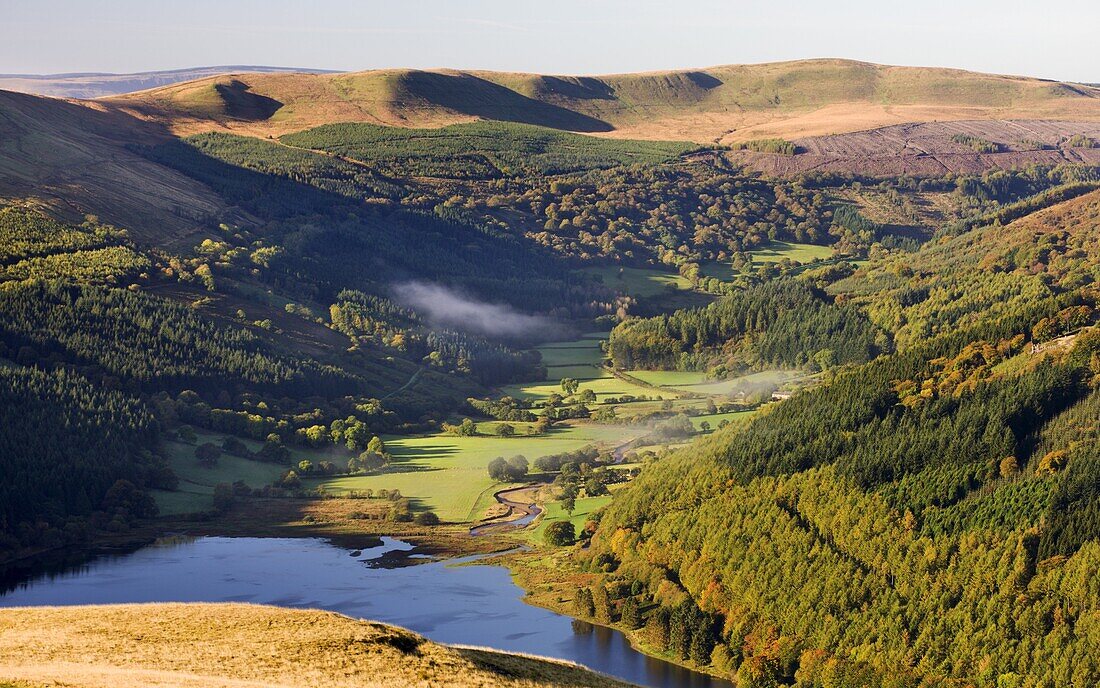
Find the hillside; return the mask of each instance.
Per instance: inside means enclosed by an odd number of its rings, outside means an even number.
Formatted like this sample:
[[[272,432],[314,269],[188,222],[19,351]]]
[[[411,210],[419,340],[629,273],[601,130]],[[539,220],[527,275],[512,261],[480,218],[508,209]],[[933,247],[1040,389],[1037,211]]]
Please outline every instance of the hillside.
[[[164,688],[359,687],[395,688],[430,685],[515,688],[560,687],[624,688],[628,685],[564,662],[508,654],[487,650],[443,646],[400,628],[348,618],[334,613],[237,604],[157,604],[79,607],[14,608],[0,611],[0,685],[6,680],[22,681],[31,686],[61,685],[88,688],[141,685]]]
[[[1100,164],[1100,122],[1013,119],[1009,120],[962,120],[951,122],[928,122],[901,124],[842,134],[796,138],[791,141],[799,152],[789,155],[737,151],[729,154],[727,158],[736,164],[772,175],[787,175],[811,172],[835,172],[876,176],[908,175],[926,177],[947,174],[975,174],[991,169],[1023,168],[1029,165]],[[1070,139],[1081,135],[1089,140],[1075,146]]]
[[[0,200],[18,200],[31,197],[47,206],[54,214],[77,222],[86,214],[95,214],[108,221],[129,228],[138,239],[169,246],[190,245],[201,239],[196,235],[212,216],[227,214],[227,206],[204,186],[165,167],[146,160],[131,149],[134,144],[164,142],[172,136],[158,126],[91,103],[64,101],[0,90]]]
[[[39,75],[35,74],[0,74],[0,89],[4,90],[62,98],[75,98],[88,99],[121,94],[204,78],[221,74],[242,72],[257,73],[293,72],[300,73],[327,73],[331,70],[322,70],[266,66],[224,65],[132,73],[72,73]]]
[[[715,328],[747,317],[747,327],[719,337],[724,354],[745,342],[763,347],[771,337],[815,334],[819,323],[842,305],[841,323],[859,323],[867,316],[885,335],[874,340],[888,350],[868,363],[827,369],[821,384],[663,459],[620,493],[603,514],[588,550],[575,555],[583,570],[609,573],[601,583],[613,590],[645,588],[635,604],[658,602],[666,610],[648,616],[644,636],[660,650],[737,677],[738,685],[1009,686],[1094,685],[1100,676],[1095,631],[1099,618],[1095,580],[1100,529],[1100,444],[1096,442],[1100,373],[1100,339],[1094,326],[1100,258],[1100,192],[1094,191],[1002,223],[991,220],[926,243],[915,251],[882,256],[839,280],[830,279],[816,311],[804,308],[796,324],[751,315],[752,291],[731,295],[717,307],[619,325],[610,342],[627,335],[631,357],[662,355],[673,345],[708,344]],[[844,361],[844,349],[818,335],[801,352],[828,345],[826,360]]]
[[[980,74],[958,70],[883,66],[845,60],[823,59],[666,72],[596,76],[557,76],[491,72],[388,70],[326,75],[280,74],[243,74],[224,75],[109,99],[115,105],[189,133],[221,127],[262,135],[283,134],[334,122],[363,122],[404,126],[438,126],[478,118],[497,119],[619,137],[731,142],[768,137],[792,138],[849,132],[916,121],[1019,118],[1100,121],[1100,91],[1092,87],[1020,77]]]

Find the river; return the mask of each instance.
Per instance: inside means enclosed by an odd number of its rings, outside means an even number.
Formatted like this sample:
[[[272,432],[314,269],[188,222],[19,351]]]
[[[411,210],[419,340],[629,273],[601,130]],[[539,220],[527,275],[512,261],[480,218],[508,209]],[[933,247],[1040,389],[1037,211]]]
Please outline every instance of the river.
[[[477,556],[387,569],[377,565],[382,554],[411,549],[411,545],[386,537],[380,546],[355,553],[320,539],[302,538],[163,538],[154,544],[126,554],[101,556],[79,565],[42,573],[0,591],[0,607],[148,602],[244,602],[306,608],[319,608],[406,627],[437,642],[480,646],[570,660],[621,679],[655,688],[733,688],[731,684],[635,652],[621,632],[592,625],[522,602],[523,594],[504,567],[476,563]]]

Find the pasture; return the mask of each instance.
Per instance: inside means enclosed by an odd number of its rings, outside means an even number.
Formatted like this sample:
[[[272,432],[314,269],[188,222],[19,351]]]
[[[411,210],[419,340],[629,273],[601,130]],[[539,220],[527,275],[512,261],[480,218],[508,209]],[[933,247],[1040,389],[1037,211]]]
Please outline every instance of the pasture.
[[[581,423],[558,426],[545,435],[505,438],[485,436],[464,437],[444,434],[414,437],[385,437],[386,446],[393,456],[390,466],[375,474],[308,479],[306,483],[336,494],[352,491],[396,489],[411,500],[412,508],[434,510],[443,520],[458,522],[476,520],[491,502],[486,496],[506,486],[492,481],[487,472],[487,465],[493,458],[523,455],[532,463],[540,456],[572,451],[593,443],[614,443],[630,432],[628,428]]]
[[[815,261],[823,261],[832,258],[834,253],[832,247],[826,246],[780,241],[773,241],[762,247],[748,252],[754,266],[767,263],[777,263],[786,259],[806,265]],[[738,273],[729,262],[711,262],[700,265],[700,272],[702,276],[715,278],[721,280],[728,280]]]
[[[651,297],[678,290],[689,290],[693,287],[688,280],[674,271],[655,269],[611,266],[586,267],[582,272],[597,276],[604,285],[621,293],[640,298]]]
[[[213,508],[213,493],[215,484],[242,481],[254,488],[270,484],[280,477],[290,466],[286,465],[261,462],[222,453],[214,468],[201,467],[194,453],[196,446],[209,442],[220,446],[224,436],[219,434],[197,433],[197,444],[193,445],[175,441],[165,442],[165,454],[170,466],[179,479],[178,491],[152,490],[161,515],[175,515],[207,511]],[[260,443],[244,439],[245,444],[253,451],[259,449]],[[294,462],[308,455],[296,451]]]

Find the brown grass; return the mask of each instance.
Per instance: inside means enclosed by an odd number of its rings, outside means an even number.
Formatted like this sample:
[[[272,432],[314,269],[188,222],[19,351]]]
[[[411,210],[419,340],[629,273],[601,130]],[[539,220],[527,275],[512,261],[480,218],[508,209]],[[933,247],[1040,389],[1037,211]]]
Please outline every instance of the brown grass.
[[[160,121],[180,134],[226,128],[253,135],[277,135],[332,122],[365,122],[397,126],[434,127],[482,117],[534,123],[616,137],[734,142],[762,138],[790,138],[843,133],[914,121],[1020,118],[1100,120],[1100,89],[1022,77],[982,74],[958,70],[884,66],[846,60],[808,60],[750,65],[732,65],[693,70],[585,77],[487,72],[380,70],[347,74],[259,74],[225,75],[102,100],[144,118]],[[273,99],[282,106],[271,116],[263,119],[234,112],[234,103],[256,96]]]
[[[477,686],[526,687],[559,686],[621,687],[627,685],[565,662],[436,644],[406,630],[326,612],[239,604],[155,604],[72,607],[18,608],[0,611],[0,681],[21,681],[36,685],[58,685],[100,688],[134,685],[189,688],[330,687]]]

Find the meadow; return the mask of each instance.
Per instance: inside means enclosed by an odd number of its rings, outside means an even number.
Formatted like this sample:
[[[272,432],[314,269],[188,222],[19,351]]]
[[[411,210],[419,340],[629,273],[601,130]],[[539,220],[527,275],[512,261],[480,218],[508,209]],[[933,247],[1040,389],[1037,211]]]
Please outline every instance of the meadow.
[[[749,252],[753,266],[769,263],[777,263],[787,259],[800,263],[804,265],[816,261],[830,260],[834,255],[833,249],[829,246],[797,243],[775,240],[762,247]],[[728,262],[708,262],[700,265],[700,272],[702,276],[725,280],[731,279],[738,271]]]
[[[612,266],[597,266],[583,269],[582,272],[599,277],[603,284],[620,292],[639,298],[647,298],[657,296],[676,290],[689,290],[692,286],[688,280],[675,272],[655,269]]]
[[[393,456],[390,466],[376,474],[310,479],[306,481],[310,486],[321,487],[334,494],[365,490],[396,489],[410,499],[413,510],[431,509],[445,521],[459,522],[477,520],[492,502],[492,493],[507,486],[490,479],[486,467],[493,458],[523,455],[531,461],[541,456],[571,451],[593,443],[614,443],[629,432],[628,428],[581,423],[559,425],[545,435],[506,438],[489,436],[466,437],[444,434],[414,437],[384,437],[387,449]]]
[[[574,511],[570,514],[565,512],[560,501],[545,502],[543,515],[535,527],[527,531],[527,540],[536,544],[542,544],[545,530],[553,522],[568,520],[574,525],[575,532],[579,533],[588,519],[590,514],[610,503],[613,495],[603,495],[595,497],[583,497],[576,499]]]
[[[195,445],[174,441],[166,442],[164,453],[170,466],[179,479],[178,491],[153,490],[153,495],[161,515],[175,515],[208,511],[213,508],[214,486],[219,483],[231,483],[241,481],[254,488],[270,484],[279,478],[290,466],[262,462],[222,453],[214,467],[208,468],[200,466],[194,452],[197,446],[207,442],[220,446],[225,436],[206,433],[196,433],[197,440]],[[260,442],[241,440],[250,450],[255,451],[261,447]],[[304,452],[293,452],[295,462],[307,457]]]
[[[636,370],[629,371],[629,375],[651,385],[672,391],[678,390],[691,393],[715,396],[726,396],[768,385],[782,387],[798,380],[803,374],[797,371],[772,370],[756,372],[722,380],[707,379],[706,373],[699,371],[657,371]]]

